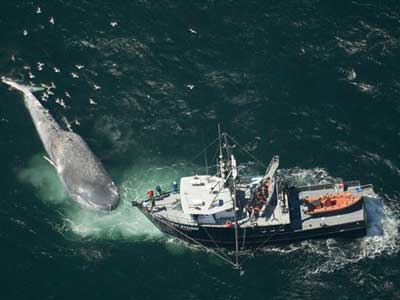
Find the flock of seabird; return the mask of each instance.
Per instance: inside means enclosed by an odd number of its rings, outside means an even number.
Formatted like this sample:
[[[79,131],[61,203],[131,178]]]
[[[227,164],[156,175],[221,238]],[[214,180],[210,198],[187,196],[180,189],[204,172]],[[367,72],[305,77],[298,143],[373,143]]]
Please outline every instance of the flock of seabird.
[[[50,96],[55,95],[53,91],[56,87],[53,81],[51,85],[41,84],[44,89],[45,90],[40,98],[42,102],[47,102]],[[24,65],[24,70],[28,71],[28,75],[29,79],[34,79],[35,75],[33,74],[30,66]],[[65,108],[68,108],[63,98],[57,97],[55,100],[56,103]],[[38,71],[42,71],[45,67],[45,63],[39,61],[36,65]],[[75,72],[70,72],[70,76],[74,79],[78,79],[79,75]],[[80,64],[76,64],[75,67],[77,70],[81,70],[85,68],[85,66]],[[36,14],[42,14],[43,12],[41,7],[36,7]],[[55,24],[55,18],[51,16],[49,19],[49,23],[53,25]],[[60,68],[53,66],[53,70],[56,74],[61,72]],[[96,103],[91,97],[89,100],[89,104],[93,105],[97,105],[97,101]],[[114,21],[109,24],[113,27],[119,26],[117,22]],[[27,29],[23,29],[23,36],[27,36],[29,33]],[[98,90],[102,88],[98,85],[94,84],[93,87],[94,90]],[[70,92],[66,91],[64,93],[67,98],[71,98]],[[11,56],[11,60],[16,63],[16,58],[14,54]],[[79,121],[75,119],[74,124],[79,125]]]
[[[45,102],[48,101],[50,95],[54,95],[53,91],[56,87],[53,81],[50,86],[43,84],[41,85],[45,90],[42,95],[40,99]],[[68,108],[63,98],[57,97],[55,100],[56,103],[65,108]],[[30,66],[25,65],[24,69],[28,71],[28,75],[30,79],[34,79],[35,77],[31,70]],[[45,64],[41,62],[37,62],[37,70],[42,71],[45,66]],[[75,72],[70,72],[69,75],[74,79],[78,79],[79,75]],[[117,21],[113,21],[109,23],[111,27],[115,27],[119,25]],[[36,7],[36,14],[42,14],[43,12],[41,7]],[[55,18],[51,16],[49,19],[49,23],[53,25],[55,24]],[[189,32],[193,35],[197,35],[197,31],[189,27]],[[53,66],[53,70],[56,74],[61,72],[60,68]],[[86,66],[77,64],[75,67],[78,70],[82,70]],[[91,97],[89,100],[89,104],[93,105],[97,105],[97,101],[96,103]],[[94,84],[93,89],[97,91],[101,89],[101,86]],[[191,91],[195,86],[189,83],[186,87]],[[26,36],[30,33],[25,28],[23,31],[23,35]],[[71,96],[66,90],[64,95],[68,98],[71,98]],[[11,55],[11,59],[14,63],[16,60],[15,55]],[[75,120],[74,123],[79,126],[79,121]]]

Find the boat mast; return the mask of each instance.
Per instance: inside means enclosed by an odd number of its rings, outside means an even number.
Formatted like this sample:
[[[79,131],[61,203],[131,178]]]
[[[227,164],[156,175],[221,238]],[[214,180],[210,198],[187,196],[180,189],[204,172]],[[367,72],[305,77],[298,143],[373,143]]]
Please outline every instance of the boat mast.
[[[222,159],[222,148],[221,135],[220,124],[218,124],[218,130],[219,146],[219,158]]]
[[[236,197],[236,186],[237,170],[236,161],[231,151],[228,141],[227,134],[223,133],[224,140],[224,144],[227,154],[227,155],[230,160],[230,165],[232,182],[232,186],[230,186],[231,197],[233,202],[234,214],[234,219],[235,241],[235,263],[234,267],[237,269],[240,269],[239,258],[239,251],[238,228],[238,223],[236,210],[237,206]]]
[[[220,124],[218,124],[218,130],[219,148],[219,163],[218,161],[220,177],[223,178],[224,178],[225,174],[224,175],[225,170],[225,168],[224,170],[225,165],[223,161],[222,145],[221,134]]]
[[[204,159],[205,163],[206,175],[209,175],[208,167],[207,152],[207,147],[205,147],[204,150]],[[202,136],[203,145],[205,145],[205,142],[204,133],[203,131]]]
[[[232,195],[234,206],[234,217],[235,241],[235,268],[239,269],[240,268],[239,259],[239,250],[238,231],[238,222],[236,212],[236,181],[234,178],[233,183],[233,191]]]

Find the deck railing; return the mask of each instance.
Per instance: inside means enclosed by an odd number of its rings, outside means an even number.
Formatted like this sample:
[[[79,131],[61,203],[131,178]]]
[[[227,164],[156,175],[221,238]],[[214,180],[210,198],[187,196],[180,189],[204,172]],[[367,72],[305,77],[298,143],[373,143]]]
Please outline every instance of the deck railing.
[[[310,185],[297,187],[297,189],[299,192],[306,191],[312,191],[324,189],[333,189],[338,184],[336,183],[328,183],[330,184],[326,184]],[[351,181],[343,182],[344,186],[351,187],[359,187],[360,185],[360,181],[356,181],[358,180],[354,181]]]

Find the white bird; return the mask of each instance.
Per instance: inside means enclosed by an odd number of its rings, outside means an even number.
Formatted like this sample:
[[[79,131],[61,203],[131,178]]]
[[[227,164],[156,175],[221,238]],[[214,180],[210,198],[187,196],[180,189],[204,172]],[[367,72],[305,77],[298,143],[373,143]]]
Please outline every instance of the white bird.
[[[23,30],[23,35],[26,36],[28,35],[28,31],[27,30]]]
[[[57,88],[56,87],[54,83],[55,82],[51,82],[51,85],[49,85],[42,83],[40,84],[41,86],[42,87],[47,90],[45,91],[50,94],[50,92],[53,96],[54,94],[49,90],[53,89]]]
[[[38,61],[37,66],[38,70],[41,71],[43,70],[43,66],[46,64],[39,62]]]
[[[349,72],[348,73],[347,78],[348,80],[352,80],[356,79],[357,74],[356,73],[354,69],[353,69]]]
[[[75,65],[75,67],[79,70],[83,69],[85,66],[83,65]]]
[[[51,17],[49,21],[50,23],[54,25],[55,24],[55,20],[54,17]]]
[[[55,73],[59,73],[60,71],[61,70],[56,67],[53,67],[53,69]]]
[[[113,28],[114,27],[118,26],[118,23],[114,21],[115,22],[111,22],[110,24]]]
[[[29,73],[29,78],[32,79],[36,77],[30,72]]]
[[[39,7],[37,7],[36,13],[39,14],[43,13],[42,12],[41,8]]]
[[[53,94],[55,93],[50,90],[48,90],[47,93],[49,95],[55,95]]]
[[[191,90],[196,86],[192,85],[187,85],[187,89],[188,88]]]
[[[71,76],[76,79],[76,78],[80,78],[79,77],[75,72],[74,74],[72,71]]]
[[[11,58],[11,59],[14,63],[16,61],[15,56],[16,55],[12,55]]]
[[[197,34],[197,31],[191,28],[189,28],[189,31],[193,34]]]
[[[64,100],[61,98],[56,98],[56,101],[55,102],[61,106],[65,108],[66,108],[66,106]]]
[[[74,124],[79,126],[80,124],[80,123],[76,118],[74,121]]]
[[[101,86],[99,86],[95,84],[94,85],[94,89],[97,90],[101,89]]]
[[[90,98],[89,101],[90,104],[93,105],[97,105],[97,104],[94,100]]]
[[[71,98],[71,95],[66,91],[65,93],[66,97]]]
[[[23,67],[25,70],[30,70],[30,66],[26,65]]]

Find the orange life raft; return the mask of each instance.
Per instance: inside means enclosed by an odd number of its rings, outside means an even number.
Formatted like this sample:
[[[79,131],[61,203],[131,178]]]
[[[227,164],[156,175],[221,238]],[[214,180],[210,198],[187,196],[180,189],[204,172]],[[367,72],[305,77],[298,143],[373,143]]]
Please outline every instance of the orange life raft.
[[[328,194],[323,196],[313,197],[306,197],[304,200],[309,209],[305,213],[310,215],[326,213],[332,212],[344,209],[349,207],[355,204],[361,200],[363,196],[356,195],[355,193],[347,192],[339,192],[341,193]]]

